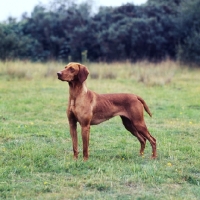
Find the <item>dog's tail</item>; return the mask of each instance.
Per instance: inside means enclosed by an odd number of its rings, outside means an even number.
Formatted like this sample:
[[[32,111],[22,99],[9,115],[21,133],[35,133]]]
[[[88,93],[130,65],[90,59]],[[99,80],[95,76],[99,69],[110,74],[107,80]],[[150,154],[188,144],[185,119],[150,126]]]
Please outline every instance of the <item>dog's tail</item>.
[[[146,103],[141,97],[137,96],[138,100],[143,104],[145,111],[150,115],[148,116],[152,117],[152,114],[149,109]]]

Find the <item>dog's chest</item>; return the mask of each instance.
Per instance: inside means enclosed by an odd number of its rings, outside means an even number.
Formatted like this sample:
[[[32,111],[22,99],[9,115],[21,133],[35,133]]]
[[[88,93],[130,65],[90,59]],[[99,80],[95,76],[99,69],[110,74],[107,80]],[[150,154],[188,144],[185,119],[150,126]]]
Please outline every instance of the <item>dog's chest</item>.
[[[75,111],[75,100],[71,100],[70,103],[70,105],[69,110],[73,112]]]
[[[74,114],[78,121],[82,121],[80,120],[83,119],[85,114],[89,113],[87,112],[89,111],[86,103],[77,101],[78,100],[71,100],[70,103],[70,108],[69,106],[70,111]]]

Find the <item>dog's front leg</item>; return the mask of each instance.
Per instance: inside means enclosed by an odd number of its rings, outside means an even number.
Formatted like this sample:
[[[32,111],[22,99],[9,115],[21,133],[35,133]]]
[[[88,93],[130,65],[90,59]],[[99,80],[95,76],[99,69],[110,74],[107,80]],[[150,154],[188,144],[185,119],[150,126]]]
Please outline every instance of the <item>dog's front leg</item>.
[[[85,125],[87,126],[81,126],[82,139],[83,143],[83,158],[85,162],[88,158],[89,156],[88,150],[89,144],[90,129],[90,125]]]
[[[71,124],[70,125],[70,132],[72,140],[73,148],[74,155],[74,159],[77,159],[78,157],[78,145],[77,130],[77,124],[75,123]]]
[[[78,157],[78,144],[77,129],[77,121],[73,114],[74,113],[68,112],[68,117],[70,128],[70,133],[72,140],[73,149],[74,155],[74,159],[77,159]]]

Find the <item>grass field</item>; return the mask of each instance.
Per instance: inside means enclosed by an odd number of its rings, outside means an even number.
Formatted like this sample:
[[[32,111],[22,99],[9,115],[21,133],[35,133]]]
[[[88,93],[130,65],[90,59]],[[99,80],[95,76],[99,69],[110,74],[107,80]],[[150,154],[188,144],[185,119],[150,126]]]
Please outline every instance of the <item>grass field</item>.
[[[120,92],[126,92],[138,94],[144,98],[153,114],[152,119],[145,113],[145,119],[150,132],[157,139],[158,155],[157,160],[150,160],[151,148],[148,142],[143,158],[139,156],[140,145],[136,138],[124,129],[119,116],[97,126],[91,126],[90,149],[90,159],[86,162],[82,161],[82,143],[79,131],[79,145],[80,155],[78,160],[74,161],[72,157],[72,147],[68,123],[66,117],[66,109],[68,97],[68,84],[57,80],[56,72],[64,67],[62,63],[50,63],[46,64],[23,62],[12,62],[0,63],[0,199],[53,199],[109,199],[127,200],[131,199],[146,200],[196,200],[200,199],[200,77],[200,69],[190,69],[169,61],[155,65],[144,62],[133,64],[128,63],[98,64],[87,63],[91,73],[86,86],[99,93]]]

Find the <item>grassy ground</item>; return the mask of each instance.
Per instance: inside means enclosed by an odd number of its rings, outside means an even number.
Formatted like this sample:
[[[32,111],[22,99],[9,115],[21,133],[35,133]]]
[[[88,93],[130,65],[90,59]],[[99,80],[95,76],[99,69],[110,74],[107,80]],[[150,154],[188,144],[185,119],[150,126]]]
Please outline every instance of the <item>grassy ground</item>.
[[[72,148],[68,125],[65,113],[68,95],[68,85],[56,79],[55,72],[64,67],[60,63],[34,64],[22,62],[14,62],[0,63],[0,199],[108,199],[140,199],[157,200],[164,199],[177,200],[200,199],[200,122],[200,86],[199,81],[200,69],[191,69],[179,66],[175,63],[168,61],[155,65],[143,62],[132,65],[128,63],[100,64],[87,64],[91,72],[87,84],[89,88],[99,93],[120,92],[128,92],[138,94],[145,99],[153,114],[153,119],[145,114],[146,123],[152,135],[157,139],[158,157],[155,161],[150,159],[151,151],[151,146],[148,142],[144,157],[139,156],[140,145],[136,138],[126,131],[117,117],[91,128],[90,151],[90,159],[83,163],[81,151],[78,161],[72,160]],[[79,146],[82,151],[81,138],[79,136]]]

